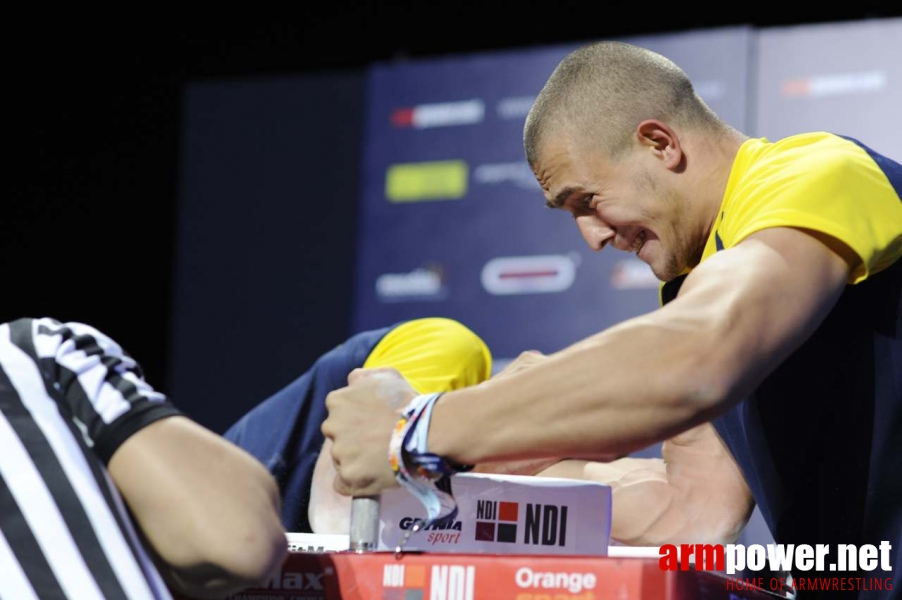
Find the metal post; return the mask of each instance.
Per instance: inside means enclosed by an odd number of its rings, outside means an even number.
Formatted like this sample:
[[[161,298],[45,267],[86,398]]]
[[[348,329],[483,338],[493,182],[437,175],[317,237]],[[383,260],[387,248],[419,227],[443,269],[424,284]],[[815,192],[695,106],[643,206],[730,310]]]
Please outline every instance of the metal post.
[[[360,553],[376,551],[378,544],[380,501],[380,496],[362,496],[352,498],[350,520],[349,543],[350,551]]]

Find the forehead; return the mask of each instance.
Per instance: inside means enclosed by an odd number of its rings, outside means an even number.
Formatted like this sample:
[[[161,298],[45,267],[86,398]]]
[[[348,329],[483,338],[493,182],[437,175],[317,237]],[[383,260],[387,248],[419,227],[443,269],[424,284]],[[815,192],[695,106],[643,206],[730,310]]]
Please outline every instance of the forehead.
[[[598,151],[588,151],[564,140],[546,143],[533,167],[533,171],[542,188],[549,203],[559,204],[559,196],[565,192],[575,192],[586,189],[598,187],[601,181],[607,178],[607,165]]]

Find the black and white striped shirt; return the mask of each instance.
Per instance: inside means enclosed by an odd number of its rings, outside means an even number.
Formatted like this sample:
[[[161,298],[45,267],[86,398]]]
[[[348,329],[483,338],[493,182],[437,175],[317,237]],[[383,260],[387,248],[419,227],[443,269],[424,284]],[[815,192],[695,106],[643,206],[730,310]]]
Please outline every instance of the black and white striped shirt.
[[[57,599],[156,599],[172,597],[139,540],[125,506],[105,467],[111,456],[128,437],[151,422],[179,413],[165,398],[146,383],[137,364],[114,341],[89,326],[46,319],[23,319],[0,326],[0,600]]]

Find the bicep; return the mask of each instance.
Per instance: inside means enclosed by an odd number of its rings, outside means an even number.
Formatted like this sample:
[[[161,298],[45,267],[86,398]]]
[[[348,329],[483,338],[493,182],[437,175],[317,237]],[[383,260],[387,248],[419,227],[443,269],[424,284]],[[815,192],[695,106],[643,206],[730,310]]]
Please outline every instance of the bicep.
[[[707,260],[688,276],[676,300],[659,310],[659,317],[677,323],[690,321],[699,344],[706,348],[699,370],[700,375],[709,377],[711,388],[718,390],[717,401],[735,402],[745,396],[813,333],[837,301],[847,281],[851,267],[841,243],[792,228],[772,228],[755,233],[734,247],[719,253]]]

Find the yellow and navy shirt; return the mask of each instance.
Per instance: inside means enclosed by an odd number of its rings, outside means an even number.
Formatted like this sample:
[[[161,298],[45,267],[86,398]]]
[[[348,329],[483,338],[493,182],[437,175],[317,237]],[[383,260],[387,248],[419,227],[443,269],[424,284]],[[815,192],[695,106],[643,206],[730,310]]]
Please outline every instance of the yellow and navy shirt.
[[[264,464],[277,481],[282,497],[281,523],[290,532],[311,532],[308,516],[311,484],[316,461],[324,442],[320,427],[327,415],[325,400],[330,391],[346,386],[349,373],[357,368],[393,367],[420,393],[443,392],[474,385],[489,378],[491,371],[491,355],[487,346],[475,333],[456,321],[442,318],[424,318],[401,323],[392,327],[359,333],[323,356],[303,375],[253,409],[226,432],[225,437],[250,453]]]
[[[765,139],[750,139],[741,146],[732,168],[722,205],[701,261],[722,250],[729,249],[753,233],[771,227],[791,227],[818,232],[836,239],[853,249],[859,260],[839,301],[818,330],[744,401],[713,422],[735,457],[776,540],[781,543],[877,544],[886,539],[892,544],[893,571],[881,575],[902,581],[902,332],[902,167],[852,139],[826,133],[809,133],[771,143]],[[675,298],[674,286],[664,286],[662,300]]]

